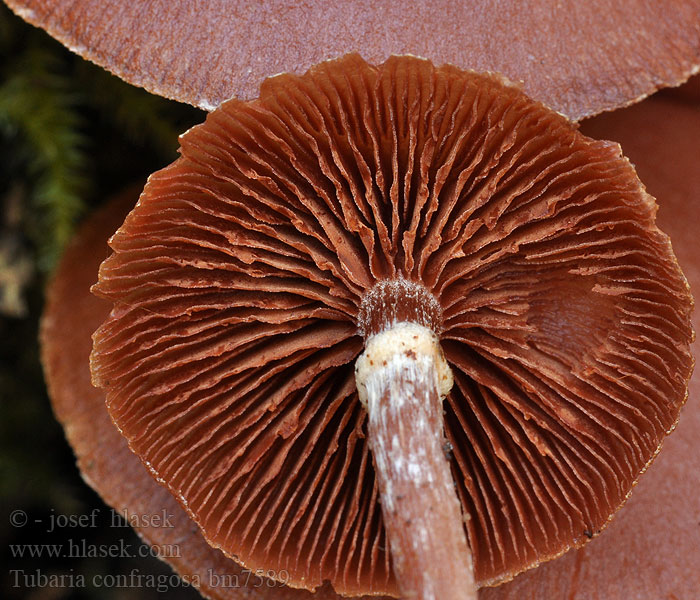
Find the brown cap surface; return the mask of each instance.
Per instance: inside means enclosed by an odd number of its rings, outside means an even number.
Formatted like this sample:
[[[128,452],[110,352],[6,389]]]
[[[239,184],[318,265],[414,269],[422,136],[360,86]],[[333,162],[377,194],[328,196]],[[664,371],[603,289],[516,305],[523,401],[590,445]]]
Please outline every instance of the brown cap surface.
[[[395,54],[408,53],[463,68],[499,72],[513,80],[525,82],[525,92],[574,120],[637,101],[660,87],[681,84],[700,64],[700,7],[697,0],[678,0],[671,3],[642,0],[568,0],[519,3],[494,0],[397,2],[377,0],[290,3],[284,0],[249,1],[235,0],[160,0],[124,2],[120,0],[5,0],[25,20],[43,28],[68,47],[126,80],[149,91],[210,110],[230,97],[255,98],[264,78],[283,72],[302,73],[316,63],[355,51],[376,64]]]
[[[110,318],[96,333],[92,367],[95,382],[105,389],[110,413],[136,453],[180,500],[211,543],[251,567],[288,571],[292,585],[313,588],[327,579],[342,593],[394,592],[372,464],[365,438],[365,415],[354,388],[353,362],[363,348],[357,320],[361,297],[380,280],[401,277],[422,283],[440,303],[443,317],[441,343],[455,374],[455,386],[445,402],[445,429],[453,450],[453,469],[479,583],[493,584],[587,541],[607,523],[678,418],[690,372],[690,296],[667,239],[654,225],[656,206],[615,144],[589,140],[567,121],[499,79],[400,56],[374,68],[355,55],[318,66],[302,77],[282,76],[266,81],[258,101],[230,101],[181,138],[183,157],[151,178],[140,201],[110,243],[115,252],[102,266],[96,292],[116,302]]]

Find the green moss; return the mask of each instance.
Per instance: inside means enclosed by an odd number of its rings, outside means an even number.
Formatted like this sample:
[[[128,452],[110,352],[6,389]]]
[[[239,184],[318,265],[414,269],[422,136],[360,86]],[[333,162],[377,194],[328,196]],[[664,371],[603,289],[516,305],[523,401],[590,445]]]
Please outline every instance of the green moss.
[[[83,482],[61,428],[52,415],[39,361],[37,336],[44,285],[80,219],[116,193],[175,159],[178,134],[204,118],[202,111],[150,95],[143,90],[129,86],[108,73],[74,55],[43,33],[19,20],[0,1],[0,518],[0,564],[0,595],[4,598],[49,597],[39,588],[13,587],[10,570],[51,573],[116,573],[129,574],[132,570],[169,576],[170,569],[156,559],[115,558],[108,561],[93,559],[19,559],[8,552],[12,544],[64,543],[79,533],[69,528],[47,535],[43,524],[54,514],[88,514],[97,509],[103,520],[98,528],[80,531],[79,537],[92,544],[139,543],[132,530],[110,527],[109,510]],[[89,585],[83,589],[53,589],[64,599],[157,598],[156,589],[93,588]],[[7,516],[14,510],[23,510],[32,520],[24,527],[12,527]],[[168,593],[169,598],[197,598],[195,591],[177,588]]]
[[[7,159],[0,166],[0,198],[19,187],[25,196],[20,226],[34,255],[39,273],[48,273],[55,265],[80,218],[92,204],[98,203],[107,194],[172,160],[176,155],[178,133],[203,118],[201,111],[160,98],[125,83],[98,67],[75,56],[42,32],[27,25],[0,4],[0,144]]]

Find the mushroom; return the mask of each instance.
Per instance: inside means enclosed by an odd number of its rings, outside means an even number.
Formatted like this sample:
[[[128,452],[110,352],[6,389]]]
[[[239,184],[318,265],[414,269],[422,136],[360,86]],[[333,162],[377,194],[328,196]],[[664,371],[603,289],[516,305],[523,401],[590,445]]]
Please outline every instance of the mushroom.
[[[115,253],[102,265],[96,292],[115,303],[111,316],[96,334],[92,362],[94,382],[105,390],[110,414],[144,464],[178,499],[209,542],[248,567],[290,573],[289,585],[313,589],[327,578],[338,592],[473,598],[468,588],[439,578],[446,572],[470,579],[473,553],[475,585],[493,585],[588,541],[607,524],[678,419],[691,369],[690,295],[666,237],[654,225],[655,206],[615,144],[586,139],[567,121],[495,75],[481,75],[408,57],[394,57],[374,68],[355,55],[316,66],[303,76],[283,75],[264,82],[258,101],[229,101],[181,138],[182,158],[150,179],[139,202],[110,242]],[[438,548],[449,531],[455,553],[439,563],[419,552],[422,545]],[[433,510],[443,498],[450,511]]]
[[[529,2],[526,9],[516,3],[473,0],[467,3],[422,0],[408,3],[372,0],[292,3],[281,0],[258,2],[211,0],[204,2],[161,0],[116,3],[112,0],[4,0],[20,17],[46,30],[67,47],[132,83],[159,94],[210,110],[232,96],[253,99],[263,78],[282,72],[302,73],[316,63],[359,50],[368,61],[380,64],[392,54],[414,54],[469,69],[500,72],[514,80],[524,80],[526,93],[575,120],[634,102],[662,87],[680,84],[700,66],[700,36],[698,8],[695,0],[682,0],[669,9],[665,3],[642,0],[566,0]]]
[[[219,585],[208,574],[236,576],[236,565],[206,544],[173,497],[149,475],[108,418],[102,393],[91,386],[88,365],[92,332],[109,316],[110,304],[89,294],[100,261],[108,252],[106,240],[121,223],[138,196],[136,188],[106,206],[86,223],[65,255],[48,290],[41,337],[45,371],[54,408],[78,459],[84,477],[113,508],[133,514],[158,514],[165,508],[175,521],[175,528],[153,528],[139,531],[149,542],[159,545],[177,543],[183,554],[174,567],[191,580],[200,579],[199,590],[209,598],[238,598],[240,590]],[[496,588],[484,588],[479,595],[486,600],[539,600],[543,598],[657,600],[662,597],[691,598],[700,586],[696,567],[700,557],[700,531],[695,525],[700,517],[700,497],[695,493],[700,485],[700,403],[700,370],[696,369],[690,383],[690,399],[676,431],[635,489],[634,494],[603,534],[584,546]],[[674,240],[674,248],[693,288],[700,286],[695,226],[686,214],[697,202],[700,174],[696,167],[696,141],[700,135],[700,115],[696,109],[657,95],[639,105],[585,122],[583,128],[585,134],[621,141],[651,193],[665,200],[659,214],[660,223]],[[313,595],[286,587],[269,588],[267,584],[247,590],[247,597],[274,600],[338,600],[326,586]],[[685,97],[688,91],[680,88],[677,97]],[[693,326],[700,327],[696,311]],[[700,340],[693,343],[696,356]],[[676,159],[664,160],[668,154]]]
[[[202,593],[211,598],[237,598],[240,590],[208,586],[207,571],[235,576],[235,565],[192,532],[192,525],[171,495],[151,478],[106,416],[103,395],[90,385],[87,363],[93,330],[108,316],[110,304],[88,294],[101,258],[107,255],[106,238],[120,225],[139,194],[135,189],[124,198],[113,201],[85,225],[65,255],[48,290],[41,337],[45,371],[54,409],[74,450],[85,478],[113,508],[133,514],[158,514],[165,508],[176,520],[175,529],[155,528],[140,533],[153,544],[177,543],[184,553],[175,569],[192,579],[200,578]],[[661,597],[690,598],[700,585],[696,571],[700,548],[700,531],[694,526],[700,516],[700,497],[694,492],[700,484],[699,452],[700,406],[696,401],[686,404],[683,419],[618,516],[602,535],[583,547],[499,587],[482,589],[479,596],[489,600],[514,600],[569,597],[573,600],[596,597],[607,600],[620,597],[636,600],[656,600]],[[584,122],[585,134],[621,141],[651,193],[665,200],[658,218],[674,241],[674,248],[693,288],[700,285],[694,224],[685,215],[696,200],[699,185],[694,148],[700,132],[700,114],[694,109],[657,95],[634,107]],[[251,598],[312,598],[309,593],[276,587],[269,596],[264,595],[268,585],[248,590]],[[700,393],[700,371],[696,370],[690,384],[690,397],[695,400]],[[335,597],[324,587],[312,597],[318,600]],[[674,96],[685,97],[688,92],[682,88]],[[675,161],[663,160],[672,150]],[[695,328],[700,327],[696,313]],[[697,355],[698,341],[693,346]]]

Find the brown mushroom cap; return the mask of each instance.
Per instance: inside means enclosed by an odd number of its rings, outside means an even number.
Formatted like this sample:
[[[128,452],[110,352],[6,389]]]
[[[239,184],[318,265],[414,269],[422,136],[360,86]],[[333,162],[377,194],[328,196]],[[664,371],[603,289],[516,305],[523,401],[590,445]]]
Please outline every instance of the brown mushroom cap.
[[[166,488],[158,484],[133,453],[110,419],[104,403],[104,394],[90,383],[89,357],[92,347],[91,333],[109,316],[111,304],[89,293],[101,262],[109,253],[107,241],[139,198],[141,187],[130,189],[110,201],[83,225],[66,251],[47,290],[47,301],[42,319],[41,336],[42,360],[53,408],[75,453],[81,473],[88,484],[116,511],[140,517],[166,513],[174,527],[149,526],[143,518],[137,532],[147,543],[166,548],[177,548],[177,553],[171,552],[163,559],[208,597],[220,600],[246,599],[251,600],[334,600],[339,597],[326,585],[312,595],[306,591],[292,589],[270,580],[260,581],[217,550],[208,545],[184,510]],[[247,580],[252,584],[247,589],[243,583]]]
[[[317,66],[303,77],[279,76],[264,83],[259,101],[229,101],[181,138],[182,158],[150,178],[139,203],[110,242],[115,252],[101,267],[97,293],[116,302],[111,317],[96,334],[92,364],[94,381],[106,390],[109,411],[131,447],[180,500],[210,543],[251,567],[289,571],[292,585],[313,588],[328,579],[340,593],[394,593],[372,464],[365,438],[365,415],[354,388],[353,363],[363,346],[357,323],[361,299],[378,281],[400,277],[421,283],[442,306],[441,342],[456,382],[445,403],[445,429],[453,450],[453,473],[464,512],[478,582],[493,584],[583,543],[605,526],[678,418],[691,368],[690,296],[667,239],[653,224],[656,206],[615,144],[585,139],[572,124],[493,75],[480,75],[399,56],[376,68],[353,56]]]
[[[254,99],[262,79],[281,72],[301,73],[316,63],[358,50],[371,62],[380,63],[393,54],[408,53],[469,69],[499,72],[512,79],[525,81],[525,92],[575,120],[637,101],[661,87],[681,84],[700,64],[700,17],[696,0],[675,1],[672,8],[665,3],[642,0],[570,0],[529,2],[525,10],[520,4],[481,0],[466,3],[424,0],[407,3],[386,1],[289,3],[283,0],[249,1],[215,0],[199,3],[183,0],[155,0],[148,2],[116,2],[112,0],[5,0],[12,9],[29,22],[43,28],[69,48],[132,83],[150,91],[209,110],[231,97]]]
[[[639,482],[627,504],[601,536],[585,546],[497,588],[482,590],[483,600],[539,600],[547,598],[623,600],[694,599],[700,589],[700,447],[700,369],[696,366],[689,387],[689,397],[676,431],[664,442],[662,451]],[[608,115],[602,115],[582,124],[583,133],[599,138],[611,139],[620,142],[650,192],[659,199],[658,223],[671,237],[675,252],[693,290],[700,290],[700,251],[696,216],[700,211],[700,170],[698,166],[698,141],[700,137],[700,105],[681,101],[692,94],[691,88],[673,98],[652,97],[633,107]],[[695,331],[700,330],[700,311],[694,310],[693,321]],[[696,339],[691,348],[696,357],[700,355],[700,339]]]

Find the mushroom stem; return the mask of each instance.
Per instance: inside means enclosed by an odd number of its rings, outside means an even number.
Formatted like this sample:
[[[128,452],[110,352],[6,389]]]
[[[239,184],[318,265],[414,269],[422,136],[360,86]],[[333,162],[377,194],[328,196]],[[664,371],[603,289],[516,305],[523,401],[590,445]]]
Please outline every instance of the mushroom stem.
[[[379,484],[384,522],[390,546],[394,571],[402,597],[420,600],[465,600],[477,598],[471,554],[467,543],[461,509],[445,452],[442,401],[452,385],[452,376],[435,335],[430,329],[414,323],[398,323],[389,329],[368,338],[365,350],[356,363],[356,378],[359,395],[369,414],[369,437]]]

